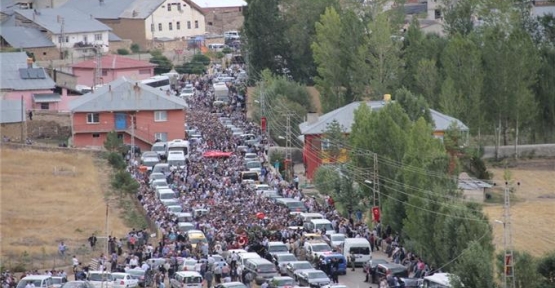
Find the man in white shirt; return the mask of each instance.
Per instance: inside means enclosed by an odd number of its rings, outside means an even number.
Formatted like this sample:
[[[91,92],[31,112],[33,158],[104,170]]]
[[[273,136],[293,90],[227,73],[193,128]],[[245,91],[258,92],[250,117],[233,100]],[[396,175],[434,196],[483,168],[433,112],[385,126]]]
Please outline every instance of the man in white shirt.
[[[143,271],[147,271],[150,267],[146,262],[143,262],[141,268]]]

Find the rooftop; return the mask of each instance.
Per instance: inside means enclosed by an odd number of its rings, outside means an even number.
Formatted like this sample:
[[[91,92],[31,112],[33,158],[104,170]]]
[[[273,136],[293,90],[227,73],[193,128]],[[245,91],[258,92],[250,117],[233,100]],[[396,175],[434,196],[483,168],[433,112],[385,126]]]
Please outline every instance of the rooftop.
[[[165,0],[69,0],[63,7],[73,8],[84,12],[91,15],[95,18],[100,19],[112,19],[127,18],[144,19],[150,16],[159,6],[163,4]]]
[[[173,96],[168,96],[165,92],[126,78],[121,78],[99,88],[95,91],[84,95],[70,102],[69,107],[72,112],[84,112],[125,111],[144,111],[167,110],[182,110],[188,106],[183,99]]]
[[[104,55],[101,60],[102,69],[119,69],[142,68],[149,68],[157,66],[147,61],[138,60],[118,55]],[[72,66],[74,68],[87,68],[92,69],[96,68],[96,63],[95,59],[89,60],[77,63]]]
[[[32,68],[28,68],[27,59],[29,58],[25,52],[7,52],[5,53],[0,53],[0,74],[0,90],[4,91],[16,90],[14,91],[35,90],[49,90],[55,88],[55,83],[45,71],[43,68],[34,66]]]
[[[2,25],[0,28],[0,35],[11,47],[16,48],[32,48],[47,47],[51,47],[55,46],[54,44],[45,34],[34,28],[19,26],[8,26]]]
[[[64,33],[100,32],[103,31],[111,31],[111,28],[97,20],[93,18],[88,14],[81,12],[82,10],[69,8],[64,6],[59,8],[34,10],[27,9],[23,10],[16,10],[14,11],[16,15],[20,15],[25,18],[33,22],[54,34],[59,34],[62,30],[62,25]]]
[[[387,104],[383,101],[372,101],[362,102],[358,101],[359,102],[354,102],[325,114],[318,117],[318,120],[314,123],[303,122],[299,126],[302,135],[308,135],[323,134],[326,130],[329,124],[335,120],[346,129],[346,133],[350,133],[352,125],[354,124],[354,111],[363,103],[364,103],[374,111],[381,109]],[[467,131],[468,127],[459,120],[434,110],[430,108],[430,112],[435,125],[434,126],[436,131],[446,131],[453,122],[457,124],[461,130]]]
[[[204,9],[209,8],[219,8],[236,7],[240,7],[247,6],[247,2],[242,0],[190,0],[193,2],[199,6],[199,7]]]

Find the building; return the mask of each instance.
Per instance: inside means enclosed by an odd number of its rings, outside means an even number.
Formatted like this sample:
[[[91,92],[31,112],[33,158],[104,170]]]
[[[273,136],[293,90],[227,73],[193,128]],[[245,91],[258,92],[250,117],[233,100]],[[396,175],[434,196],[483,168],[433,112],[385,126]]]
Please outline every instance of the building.
[[[465,200],[470,201],[481,203],[488,198],[488,193],[493,187],[493,185],[484,181],[470,177],[467,173],[461,173],[458,178],[458,189],[462,192],[462,196],[463,196]]]
[[[142,80],[154,76],[154,68],[156,65],[146,61],[136,60],[128,57],[117,55],[106,55],[101,58],[102,78],[102,83],[108,83],[122,77],[134,80]],[[92,59],[75,64],[72,67],[73,73],[77,78],[77,84],[92,87],[94,80],[94,74],[96,67],[96,60]]]
[[[74,9],[61,7],[60,8],[42,9],[39,10],[23,9],[14,10],[13,16],[13,25],[3,24],[2,31],[6,27],[13,27],[8,29],[9,33],[3,35],[3,39],[13,47],[19,48],[20,43],[34,43],[35,47],[27,47],[31,48],[52,47],[47,45],[50,41],[58,50],[60,58],[66,58],[73,59],[83,57],[90,57],[95,55],[97,51],[104,53],[109,50],[109,35],[111,28],[93,18],[89,15]],[[40,57],[45,56],[43,53],[48,53],[46,50],[41,53],[38,53]],[[21,40],[21,35],[25,35],[25,41]],[[28,31],[24,34],[19,34],[18,32]]]
[[[211,34],[215,34],[222,35],[225,31],[238,30],[243,26],[244,19],[243,14],[243,10],[248,4],[242,0],[191,0],[199,6],[205,15],[206,27],[206,31]]]
[[[145,150],[150,150],[152,144],[157,140],[184,139],[185,110],[187,106],[184,100],[177,97],[167,96],[165,92],[156,89],[125,78],[121,78],[99,88],[95,91],[82,96],[70,103],[70,107],[72,123],[72,142],[74,147],[80,147],[97,148],[102,147],[108,132],[116,131],[126,144],[130,144],[134,135],[135,144]]]
[[[25,104],[25,110],[53,110],[57,111],[62,101],[68,101],[68,99],[62,98],[60,94],[52,93],[55,87],[55,83],[42,67],[37,67],[25,52],[7,52],[5,53],[0,53],[0,82],[0,93],[3,100],[23,100]]]
[[[6,100],[0,99],[0,141],[4,141],[4,138],[10,139],[10,141],[19,141],[26,138],[26,129],[25,124],[27,115],[25,109],[24,103],[20,100]]]
[[[204,14],[201,10],[195,3],[188,0],[70,0],[62,7],[68,7],[80,10],[88,14],[112,28],[114,33],[124,39],[130,39],[134,43],[138,44],[143,50],[149,49],[159,42],[178,41],[182,41],[193,36],[204,35],[205,31],[205,25]]]
[[[389,102],[383,101],[368,101],[366,102],[354,102],[320,116],[314,113],[307,114],[307,121],[300,124],[299,127],[304,143],[303,152],[307,178],[312,179],[316,170],[320,165],[328,163],[346,161],[347,154],[345,150],[337,157],[340,159],[330,159],[326,154],[326,148],[329,143],[325,141],[322,136],[325,132],[329,124],[336,120],[345,130],[346,136],[351,132],[351,128],[354,123],[354,112],[360,105],[366,104],[373,112],[382,108]],[[460,130],[467,134],[469,128],[459,120],[441,113],[437,111],[430,109],[431,115],[434,122],[434,128],[433,137],[442,138],[444,134],[449,128],[452,123],[456,123]]]

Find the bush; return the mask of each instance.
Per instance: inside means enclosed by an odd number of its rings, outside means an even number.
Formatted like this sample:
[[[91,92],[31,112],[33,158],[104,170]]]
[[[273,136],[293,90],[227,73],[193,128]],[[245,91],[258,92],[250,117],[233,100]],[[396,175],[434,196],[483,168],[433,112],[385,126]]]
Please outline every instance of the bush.
[[[195,63],[199,62],[203,64],[205,66],[209,65],[211,61],[209,57],[205,55],[201,54],[195,54],[192,58],[191,63]]]
[[[227,54],[231,54],[233,51],[230,47],[226,47],[222,49],[222,53]]]
[[[121,153],[116,152],[112,152],[110,153],[109,153],[107,158],[109,163],[113,168],[118,170],[123,169],[127,166],[126,165],[123,157],[121,154]]]
[[[140,51],[140,47],[137,43],[133,43],[130,47],[131,51],[134,53],[139,53]]]
[[[128,50],[124,48],[119,48],[121,49],[117,49],[117,54],[120,55],[128,55],[130,54],[129,50]]]
[[[114,189],[119,191],[125,194],[130,194],[135,193],[140,186],[138,182],[132,177],[130,173],[125,170],[118,170],[120,171],[116,172],[114,176],[111,184]]]

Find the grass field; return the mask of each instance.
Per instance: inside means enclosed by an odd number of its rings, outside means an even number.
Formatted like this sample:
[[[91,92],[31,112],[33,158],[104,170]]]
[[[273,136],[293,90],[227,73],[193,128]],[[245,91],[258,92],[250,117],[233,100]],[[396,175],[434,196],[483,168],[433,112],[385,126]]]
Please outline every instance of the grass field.
[[[549,251],[555,250],[555,232],[552,227],[555,227],[555,159],[538,161],[534,160],[521,163],[514,168],[511,168],[512,178],[516,182],[520,182],[520,186],[516,190],[515,195],[518,200],[512,207],[511,212],[513,238],[513,242],[515,249],[528,252],[535,256],[539,256]],[[487,205],[484,210],[488,215],[492,223],[494,234],[494,243],[498,249],[502,249],[503,245],[503,226],[494,222],[495,219],[503,220],[503,209],[502,204],[498,205]],[[503,169],[490,169],[494,174],[494,179],[498,180],[502,183],[503,177]]]
[[[50,257],[57,253],[57,247],[60,241],[65,241],[71,255],[87,244],[87,238],[93,233],[104,235],[106,207],[105,195],[109,188],[108,165],[88,154],[78,153],[45,152],[36,150],[16,150],[1,148],[1,184],[2,182],[0,225],[1,240],[0,241],[2,259],[11,259],[27,253],[32,259]],[[116,231],[116,235],[122,236],[127,230],[116,208],[110,208],[109,231]],[[54,174],[55,167],[66,171]]]

